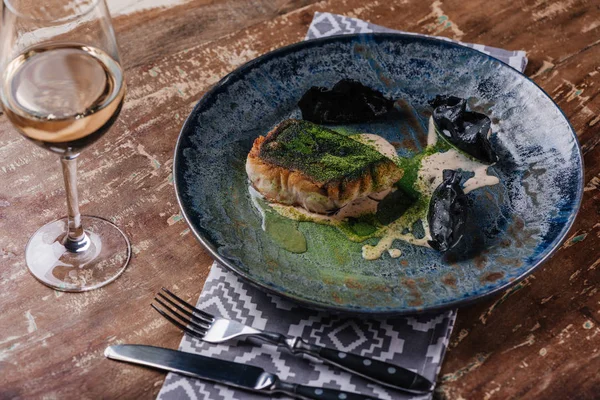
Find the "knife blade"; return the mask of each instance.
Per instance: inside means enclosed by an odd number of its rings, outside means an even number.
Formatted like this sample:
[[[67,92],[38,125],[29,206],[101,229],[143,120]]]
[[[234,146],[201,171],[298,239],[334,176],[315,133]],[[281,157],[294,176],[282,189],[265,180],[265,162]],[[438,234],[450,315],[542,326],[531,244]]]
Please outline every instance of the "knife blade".
[[[374,400],[375,398],[358,394],[331,389],[307,386],[281,381],[276,374],[269,373],[259,367],[163,348],[143,345],[112,345],[105,350],[105,356],[111,359],[142,365],[173,372],[195,378],[211,381],[242,389],[265,394],[283,393],[295,398],[313,400],[335,400],[339,399],[356,400]]]

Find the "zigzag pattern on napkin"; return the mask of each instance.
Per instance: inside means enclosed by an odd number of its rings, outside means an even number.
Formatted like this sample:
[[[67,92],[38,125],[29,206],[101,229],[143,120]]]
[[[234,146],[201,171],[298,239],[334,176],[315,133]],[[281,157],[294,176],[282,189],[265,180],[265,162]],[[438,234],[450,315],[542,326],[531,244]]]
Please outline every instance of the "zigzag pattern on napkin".
[[[263,292],[244,282],[234,274],[218,264],[214,264],[197,305],[208,312],[234,319],[248,325],[293,336],[300,336],[313,343],[396,363],[434,379],[439,367],[455,315],[453,311],[431,316],[391,319],[346,318],[301,307],[284,299]],[[345,389],[375,396],[382,399],[427,399],[427,396],[408,396],[386,388],[371,384],[358,377],[320,363],[313,364],[307,361],[279,351],[270,345],[256,346],[242,342],[235,344],[209,344],[185,335],[180,346],[181,350],[238,362],[252,364],[279,375],[282,379],[310,385]],[[260,399],[264,397],[213,384],[194,380],[170,373],[159,395],[161,400],[188,399],[192,400],[209,399]]]

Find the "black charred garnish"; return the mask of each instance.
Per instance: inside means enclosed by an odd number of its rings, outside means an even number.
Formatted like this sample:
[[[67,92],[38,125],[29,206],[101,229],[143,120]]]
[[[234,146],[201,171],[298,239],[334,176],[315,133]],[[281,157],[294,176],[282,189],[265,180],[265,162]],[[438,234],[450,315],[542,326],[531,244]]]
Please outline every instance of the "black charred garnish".
[[[468,200],[461,187],[460,182],[462,177],[459,172],[452,170],[443,170],[443,181],[435,190],[430,201],[428,213],[428,223],[432,239],[428,242],[431,247],[441,252],[446,252],[457,244],[463,236],[465,224],[468,212]]]
[[[488,139],[488,134],[490,130],[491,122],[490,118],[480,113],[470,111],[466,111],[466,100],[452,96],[438,96],[430,101],[430,105],[434,108],[432,116],[437,132],[455,147],[480,161],[489,164],[496,162],[498,158],[491,145]]]
[[[302,112],[302,119],[316,123],[323,124],[356,123],[368,122],[382,118],[394,109],[394,101],[385,97],[382,93],[366,86],[357,81],[344,79],[334,85],[332,89],[321,87],[312,87],[303,95],[298,104]]]

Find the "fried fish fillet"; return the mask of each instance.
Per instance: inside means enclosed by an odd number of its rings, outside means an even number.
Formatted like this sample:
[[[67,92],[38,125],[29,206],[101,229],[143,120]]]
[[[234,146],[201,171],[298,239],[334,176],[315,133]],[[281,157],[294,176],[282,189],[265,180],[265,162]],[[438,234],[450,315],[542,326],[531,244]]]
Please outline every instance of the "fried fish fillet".
[[[246,170],[253,187],[270,201],[290,205],[300,206],[309,211],[322,214],[334,212],[358,198],[388,189],[403,176],[403,172],[394,162],[371,147],[346,136],[304,120],[286,120],[269,132],[266,137],[260,136],[255,141],[246,161]]]

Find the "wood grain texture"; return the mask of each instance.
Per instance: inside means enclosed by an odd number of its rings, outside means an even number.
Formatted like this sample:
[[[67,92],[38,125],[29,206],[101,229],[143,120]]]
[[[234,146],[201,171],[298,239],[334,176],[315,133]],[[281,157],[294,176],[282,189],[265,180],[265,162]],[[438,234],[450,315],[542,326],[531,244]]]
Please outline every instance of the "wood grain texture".
[[[440,35],[510,49],[527,49],[530,63],[526,72],[560,104],[577,132],[584,151],[586,188],[581,211],[569,238],[553,258],[523,282],[499,296],[461,310],[436,390],[439,399],[596,399],[600,390],[600,293],[600,95],[600,0],[565,0],[561,2],[538,0],[459,1],[377,0],[284,1],[196,0],[168,9],[156,9],[116,18],[115,23],[125,62],[129,91],[123,112],[111,132],[83,154],[80,164],[80,194],[83,212],[109,217],[126,231],[134,246],[134,258],[124,275],[106,288],[82,294],[65,294],[45,288],[30,276],[24,264],[24,248],[29,236],[43,223],[63,215],[64,193],[57,157],[19,137],[4,117],[0,117],[0,363],[0,398],[152,398],[158,393],[165,374],[109,361],[102,354],[106,345],[125,342],[177,347],[182,334],[161,320],[148,306],[155,292],[163,285],[172,287],[189,300],[196,300],[212,261],[182,222],[173,191],[171,172],[174,145],[182,123],[202,94],[229,71],[262,53],[302,39],[315,11],[328,11],[353,16],[396,29]]]

